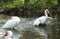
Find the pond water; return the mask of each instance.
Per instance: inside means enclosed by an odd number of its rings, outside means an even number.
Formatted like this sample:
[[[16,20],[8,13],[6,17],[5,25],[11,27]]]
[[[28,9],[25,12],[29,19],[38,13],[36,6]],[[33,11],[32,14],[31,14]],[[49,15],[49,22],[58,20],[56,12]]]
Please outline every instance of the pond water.
[[[54,33],[57,29],[55,30],[56,27],[54,28],[51,25],[47,25],[46,27],[43,28],[35,27],[32,24],[33,24],[33,22],[36,18],[21,18],[21,21],[20,24],[15,27],[16,30],[11,30],[13,32],[13,39],[52,39],[53,34],[56,34]],[[0,19],[0,28],[8,19]],[[10,29],[0,29],[0,32],[5,32]],[[52,31],[52,29],[55,29]],[[54,27],[55,25],[53,25]],[[47,27],[47,26],[49,26]],[[52,28],[51,28],[52,27]],[[54,32],[53,31],[54,31]],[[52,34],[53,33],[53,34]]]

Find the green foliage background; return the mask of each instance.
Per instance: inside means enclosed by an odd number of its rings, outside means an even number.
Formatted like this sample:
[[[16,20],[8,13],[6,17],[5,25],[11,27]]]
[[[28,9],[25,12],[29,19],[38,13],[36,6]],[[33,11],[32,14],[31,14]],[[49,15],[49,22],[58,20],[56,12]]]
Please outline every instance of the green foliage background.
[[[59,9],[60,11],[59,7],[60,9],[59,5],[60,7],[59,2],[59,0],[0,0],[0,8],[1,6],[0,10],[3,10],[2,13],[3,11],[3,14],[11,15],[15,15],[25,17],[38,17],[44,14],[44,11],[47,7],[50,11],[51,12],[53,13],[53,17],[57,17],[56,14],[56,13],[60,12]]]

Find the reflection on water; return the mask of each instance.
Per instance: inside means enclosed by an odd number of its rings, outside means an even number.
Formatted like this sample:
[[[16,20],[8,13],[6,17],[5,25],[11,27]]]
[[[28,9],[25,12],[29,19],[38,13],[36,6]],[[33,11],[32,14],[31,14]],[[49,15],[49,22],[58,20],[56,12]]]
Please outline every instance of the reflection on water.
[[[49,33],[49,39],[60,39],[60,25],[59,21],[55,21],[51,27],[50,30],[51,28],[51,33]]]
[[[33,27],[30,27],[28,28],[24,31],[22,31],[22,35],[21,39],[47,39],[47,35],[43,29],[41,29],[41,30],[35,27],[31,28]]]

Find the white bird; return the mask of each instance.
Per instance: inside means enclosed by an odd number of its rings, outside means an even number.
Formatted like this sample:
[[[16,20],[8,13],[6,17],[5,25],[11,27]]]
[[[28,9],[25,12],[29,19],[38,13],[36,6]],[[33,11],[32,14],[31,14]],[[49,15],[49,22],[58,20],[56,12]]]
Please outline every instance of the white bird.
[[[45,25],[47,21],[48,20],[53,18],[48,16],[49,14],[51,17],[51,15],[48,9],[46,9],[45,12],[45,16],[42,16],[38,18],[33,22],[33,26]]]
[[[21,19],[19,17],[15,16],[9,16],[10,19],[0,28],[11,28],[12,29],[20,23]]]
[[[13,33],[12,31],[7,31],[3,36],[4,39],[12,39]]]

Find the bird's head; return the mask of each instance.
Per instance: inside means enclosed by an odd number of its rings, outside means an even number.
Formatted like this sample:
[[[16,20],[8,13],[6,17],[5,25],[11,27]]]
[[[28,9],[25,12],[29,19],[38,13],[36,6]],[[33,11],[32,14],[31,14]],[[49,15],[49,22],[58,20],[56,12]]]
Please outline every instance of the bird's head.
[[[45,9],[45,13],[49,16],[52,16],[48,9]]]
[[[13,16],[8,16],[9,19],[12,19]]]
[[[16,20],[14,21],[19,20],[20,22],[20,18],[17,16],[9,16],[8,18],[11,20]]]
[[[7,18],[12,19],[16,19],[18,17],[16,16],[10,16]]]
[[[12,31],[7,31],[4,35],[4,37],[12,37],[13,34]]]

